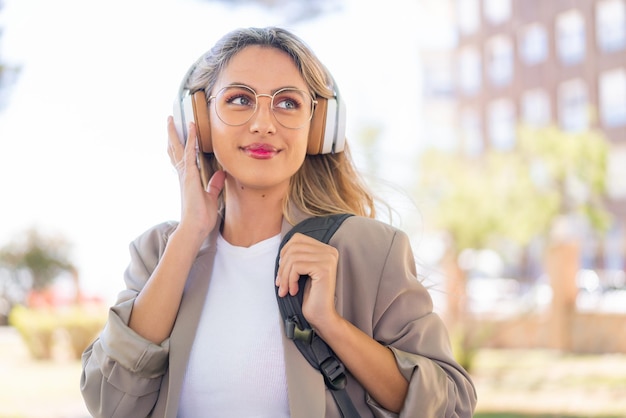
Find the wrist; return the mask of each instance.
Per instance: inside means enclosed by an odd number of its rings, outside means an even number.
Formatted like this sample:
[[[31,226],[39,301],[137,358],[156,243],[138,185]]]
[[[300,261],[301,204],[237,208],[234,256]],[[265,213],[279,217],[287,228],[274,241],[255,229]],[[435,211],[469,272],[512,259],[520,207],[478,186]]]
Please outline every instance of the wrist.
[[[173,232],[170,237],[169,241],[174,241],[179,242],[184,245],[194,249],[199,249],[211,230],[205,231],[200,228],[182,223],[180,223]]]
[[[338,336],[343,335],[346,331],[347,321],[337,313],[335,311],[334,314],[323,320],[319,321],[315,325],[311,324],[315,331],[322,339],[327,340],[335,340]]]

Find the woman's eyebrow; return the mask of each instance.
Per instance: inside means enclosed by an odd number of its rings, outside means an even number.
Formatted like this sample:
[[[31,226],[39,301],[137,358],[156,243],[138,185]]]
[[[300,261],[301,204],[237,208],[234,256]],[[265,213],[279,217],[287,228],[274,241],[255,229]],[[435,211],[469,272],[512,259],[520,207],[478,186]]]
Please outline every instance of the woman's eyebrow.
[[[262,94],[264,93],[259,93],[258,89],[248,84],[243,82],[234,81],[225,86],[226,87],[239,86],[244,86],[253,90],[253,91],[258,94]],[[285,85],[272,90],[271,90],[270,94],[273,94],[280,90],[287,89],[285,88],[296,89],[306,91],[308,91],[307,90],[297,86],[293,85]]]

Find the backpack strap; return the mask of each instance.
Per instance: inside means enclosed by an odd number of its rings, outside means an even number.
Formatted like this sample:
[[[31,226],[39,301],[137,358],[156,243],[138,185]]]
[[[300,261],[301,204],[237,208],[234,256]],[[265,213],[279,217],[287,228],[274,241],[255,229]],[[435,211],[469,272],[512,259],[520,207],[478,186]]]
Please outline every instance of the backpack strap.
[[[306,320],[302,312],[303,291],[299,291],[296,295],[287,295],[283,297],[278,297],[278,288],[276,287],[277,302],[284,322],[286,336],[294,342],[307,361],[316,369],[322,373],[326,385],[330,390],[341,412],[343,418],[358,418],[359,414],[350,399],[345,389],[347,382],[344,365],[335,354],[325,341],[321,339]],[[279,251],[295,233],[302,233],[327,244],[330,239],[345,219],[353,215],[347,214],[338,214],[328,216],[308,218],[293,227],[284,237],[280,245]],[[308,275],[301,275],[299,281],[299,290],[304,289]],[[276,276],[278,272],[279,260],[277,255],[275,271]]]

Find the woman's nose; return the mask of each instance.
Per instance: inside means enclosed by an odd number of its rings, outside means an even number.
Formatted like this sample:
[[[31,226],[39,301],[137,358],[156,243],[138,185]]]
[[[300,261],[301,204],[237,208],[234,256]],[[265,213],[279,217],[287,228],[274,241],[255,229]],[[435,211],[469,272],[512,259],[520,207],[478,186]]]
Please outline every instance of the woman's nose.
[[[272,104],[272,96],[262,94],[257,96],[257,107],[255,113],[252,118],[250,128],[254,132],[261,132],[272,133],[276,131],[275,121],[276,121],[271,108]],[[261,98],[266,98],[266,100],[258,100]]]

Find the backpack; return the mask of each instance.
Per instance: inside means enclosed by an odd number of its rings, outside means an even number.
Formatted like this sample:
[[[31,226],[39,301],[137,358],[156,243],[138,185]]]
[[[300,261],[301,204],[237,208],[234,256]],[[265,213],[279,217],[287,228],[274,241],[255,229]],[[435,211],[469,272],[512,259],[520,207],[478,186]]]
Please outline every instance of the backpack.
[[[345,388],[347,381],[343,364],[328,345],[313,330],[302,314],[303,291],[308,275],[301,275],[299,281],[299,292],[295,295],[278,296],[278,288],[276,287],[277,300],[284,323],[285,332],[287,337],[292,340],[311,366],[318,370],[322,373],[326,385],[329,389],[339,408],[343,418],[358,418],[359,414],[351,401]],[[314,238],[324,243],[328,242],[344,220],[353,215],[347,214],[339,214],[326,216],[308,218],[293,227],[284,237],[280,245],[279,251],[294,234],[299,232]],[[276,260],[275,276],[277,275],[279,263],[279,255]]]

